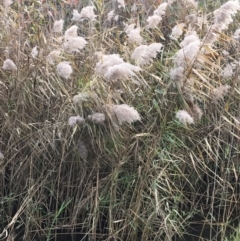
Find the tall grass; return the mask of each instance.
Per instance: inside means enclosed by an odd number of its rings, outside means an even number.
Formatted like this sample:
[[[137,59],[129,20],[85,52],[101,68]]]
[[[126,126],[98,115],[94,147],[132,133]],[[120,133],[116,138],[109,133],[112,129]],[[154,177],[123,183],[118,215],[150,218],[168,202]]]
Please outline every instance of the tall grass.
[[[240,126],[239,55],[239,41],[238,30],[240,4],[236,1],[223,2],[207,1],[197,3],[193,0],[167,1],[102,1],[46,1],[4,1],[0,8],[1,41],[0,100],[0,238],[29,241],[34,240],[169,240],[184,235],[197,220],[204,226],[210,227],[209,240],[214,240],[214,235],[219,233],[221,240],[225,240],[228,226],[233,226],[239,215],[239,134]]]

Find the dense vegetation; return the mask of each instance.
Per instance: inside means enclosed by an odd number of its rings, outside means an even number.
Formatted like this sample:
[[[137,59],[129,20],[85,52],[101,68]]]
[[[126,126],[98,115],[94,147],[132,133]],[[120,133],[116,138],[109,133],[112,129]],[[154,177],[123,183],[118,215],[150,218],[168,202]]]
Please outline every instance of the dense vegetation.
[[[191,228],[207,230],[208,240],[238,240],[239,232],[237,227],[239,218],[240,124],[239,52],[240,46],[239,12],[240,6],[238,1],[210,1],[179,0],[157,1],[153,0],[77,1],[46,0],[18,1],[4,0],[1,6],[0,19],[1,32],[0,107],[0,238],[7,240],[42,241],[59,240],[117,240],[130,241],[162,240],[169,241],[191,232]],[[227,235],[229,230],[237,230],[231,236]]]

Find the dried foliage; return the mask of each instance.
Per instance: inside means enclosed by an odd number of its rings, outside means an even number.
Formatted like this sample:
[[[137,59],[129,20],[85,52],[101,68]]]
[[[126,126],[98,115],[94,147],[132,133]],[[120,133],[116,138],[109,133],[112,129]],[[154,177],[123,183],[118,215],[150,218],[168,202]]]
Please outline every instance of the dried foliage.
[[[143,240],[160,240],[171,241],[189,231],[196,219],[211,228],[209,240],[216,240],[215,233],[225,241],[227,226],[239,217],[240,124],[239,57],[239,16],[240,6],[238,1],[223,2],[184,0],[146,1],[142,0],[86,1],[59,1],[55,0],[29,1],[2,1],[0,8],[1,43],[0,96],[0,239],[32,241],[69,240],[122,240],[126,241]]]

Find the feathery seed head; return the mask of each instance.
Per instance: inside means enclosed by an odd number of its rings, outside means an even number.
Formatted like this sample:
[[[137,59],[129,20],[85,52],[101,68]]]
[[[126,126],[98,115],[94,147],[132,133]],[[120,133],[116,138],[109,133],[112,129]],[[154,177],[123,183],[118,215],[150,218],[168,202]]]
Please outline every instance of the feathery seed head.
[[[105,55],[100,52],[100,54],[98,51],[97,56],[99,59],[99,61],[97,62],[95,70],[96,72],[97,73],[103,76],[105,76],[108,70],[108,68],[115,65],[124,63],[123,59],[117,54]]]
[[[72,74],[73,71],[71,66],[70,63],[71,62],[64,61],[62,62],[60,62],[57,66],[57,72],[59,76],[65,79],[69,79],[71,74]]]
[[[170,70],[170,78],[175,81],[179,81],[177,82],[182,83],[180,84],[181,86],[184,79],[184,68],[180,66],[180,67],[175,68]]]
[[[114,15],[115,15],[114,10],[112,10],[108,13],[107,18],[107,20],[110,21],[113,19]]]
[[[182,48],[187,47],[190,43],[195,42],[199,42],[200,44],[200,40],[199,38],[196,34],[196,32],[193,33],[185,37],[184,39],[180,44],[180,45]]]
[[[118,21],[119,19],[119,15],[115,15],[114,17],[114,21]]]
[[[75,21],[81,21],[85,19],[87,19],[92,22],[93,21],[95,20],[97,16],[95,15],[94,11],[94,7],[92,6],[88,6],[83,8],[82,9],[80,13],[80,15],[77,10],[74,10],[73,15],[73,16],[72,20]]]
[[[169,4],[165,2],[165,3],[160,4],[156,10],[154,11],[154,15],[157,15],[161,17],[161,16],[165,15],[165,12],[168,5]]]
[[[172,32],[170,36],[170,38],[174,40],[178,40],[181,36],[183,34],[183,30],[186,25],[183,23],[179,23],[181,24],[178,24],[175,26],[174,27],[172,30]]]
[[[92,115],[89,115],[88,118],[89,119],[95,123],[98,124],[104,124],[105,118],[106,120],[105,114],[101,113],[96,113]]]
[[[34,58],[36,58],[39,52],[38,51],[38,47],[37,46],[33,48],[31,52],[31,56]]]
[[[119,4],[118,7],[119,8],[125,8],[125,4],[124,0],[117,0],[118,4]]]
[[[138,112],[132,107],[126,104],[122,104],[118,105],[107,105],[103,106],[103,108],[110,117],[113,121],[117,121],[116,125],[121,125],[125,122],[127,122],[129,124],[136,121],[141,120],[141,118]]]
[[[176,117],[178,120],[180,122],[184,125],[190,124],[194,124],[194,120],[187,111],[183,110],[179,110],[176,114]]]
[[[233,17],[239,10],[240,12],[240,6],[239,1],[229,1],[224,4],[218,9],[214,11],[214,23],[204,40],[204,43],[210,45],[214,43],[217,39],[219,34],[218,35],[218,31],[220,34],[223,30],[227,29],[229,24],[233,22]]]
[[[13,0],[3,0],[3,4],[5,8],[11,6],[9,5],[13,4]]]
[[[136,76],[136,72],[142,71],[140,70],[142,69],[129,63],[122,63],[120,64],[114,65],[109,67],[105,75],[103,76],[109,81],[114,82],[120,79],[127,79]]]
[[[81,20],[81,16],[79,12],[77,11],[79,10],[74,9],[73,12],[73,16],[71,20],[74,21],[79,22]]]
[[[53,29],[54,32],[58,33],[62,33],[63,29],[64,20],[62,19],[59,20],[54,22]]]
[[[151,29],[152,28],[157,28],[161,21],[162,21],[162,17],[158,15],[151,15],[153,16],[149,16],[146,21],[147,21],[148,25],[147,23],[146,27]]]
[[[141,29],[140,28],[136,28],[134,29],[128,32],[130,33],[127,34],[128,38],[128,41],[131,43],[141,44],[143,40],[142,36],[140,34]]]
[[[135,48],[136,49],[132,52],[131,57],[134,60],[141,66],[149,64],[153,62],[153,58],[156,58],[158,52],[160,52],[163,45],[160,43],[153,43],[148,46],[146,45],[141,45]]]
[[[83,124],[85,121],[83,117],[80,117],[79,115],[77,116],[71,116],[68,120],[68,125],[72,127],[73,127],[79,124]]]
[[[201,45],[200,41],[196,41],[188,44],[188,45],[181,49],[175,54],[174,61],[176,65],[176,66],[180,66],[185,67],[190,64],[193,64],[193,62],[197,57],[198,53],[199,55]]]
[[[2,68],[5,70],[11,70],[12,71],[17,70],[17,67],[14,62],[10,59],[6,59],[3,64]]]
[[[227,79],[232,77],[234,72],[234,70],[236,67],[236,65],[228,63],[224,68],[222,74],[223,78]]]
[[[63,47],[64,49],[67,53],[80,52],[80,50],[84,48],[87,43],[87,41],[82,37],[76,36],[78,37],[68,37],[63,44]]]
[[[77,34],[78,27],[75,25],[72,26],[66,30],[64,34],[64,38],[65,40],[72,37],[78,37],[78,32]]]
[[[222,85],[212,90],[210,96],[213,102],[217,102],[217,101],[222,99],[228,94],[229,90],[231,87],[228,85]]]
[[[88,101],[89,97],[90,97],[88,92],[84,92],[80,93],[74,96],[73,99],[72,98],[74,104],[78,104],[78,103],[80,104],[85,101]]]

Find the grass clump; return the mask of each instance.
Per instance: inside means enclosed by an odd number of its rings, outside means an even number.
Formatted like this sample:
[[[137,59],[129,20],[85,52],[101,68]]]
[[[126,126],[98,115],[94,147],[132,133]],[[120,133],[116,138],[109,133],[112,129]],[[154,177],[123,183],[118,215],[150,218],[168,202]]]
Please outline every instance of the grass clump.
[[[238,218],[239,192],[239,129],[240,125],[239,106],[239,31],[238,27],[240,4],[236,1],[229,1],[215,5],[211,2],[199,3],[193,0],[169,1],[92,1],[44,1],[4,1],[0,7],[1,43],[0,97],[1,101],[0,118],[0,213],[2,221],[0,225],[0,238],[24,240],[169,240],[191,234],[191,228],[201,229],[203,234],[210,228],[207,239],[212,240],[217,237],[223,241],[227,233],[227,225],[232,226]]]

